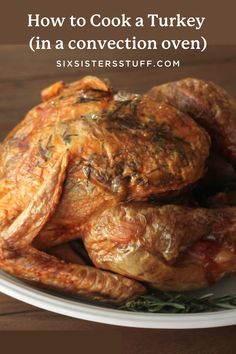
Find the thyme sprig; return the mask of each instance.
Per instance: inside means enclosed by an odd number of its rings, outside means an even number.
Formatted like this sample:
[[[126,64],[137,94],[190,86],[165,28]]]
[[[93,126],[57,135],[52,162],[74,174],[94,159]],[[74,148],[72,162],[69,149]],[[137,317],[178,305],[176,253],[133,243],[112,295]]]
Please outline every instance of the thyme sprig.
[[[150,294],[144,295],[134,299],[129,300],[125,303],[119,306],[119,309],[134,312],[162,313],[189,313],[210,312],[222,310],[236,309],[236,295],[228,295],[220,297],[214,297],[214,294],[207,294],[203,296],[199,297],[191,297],[181,294],[161,293],[157,294],[151,293]]]

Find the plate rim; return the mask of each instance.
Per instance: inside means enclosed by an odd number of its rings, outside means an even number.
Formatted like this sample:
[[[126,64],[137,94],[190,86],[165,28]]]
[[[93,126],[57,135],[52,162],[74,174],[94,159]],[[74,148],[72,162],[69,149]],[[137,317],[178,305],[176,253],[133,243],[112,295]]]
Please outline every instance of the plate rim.
[[[0,292],[19,300],[42,309],[74,318],[95,322],[112,325],[139,328],[162,329],[180,329],[209,328],[233,325],[236,325],[236,310],[225,310],[217,312],[211,312],[192,314],[156,314],[137,312],[139,313],[101,307],[93,304],[86,304],[79,301],[66,298],[62,298],[53,294],[47,293],[32,286],[24,283],[17,279],[1,271],[0,274]]]

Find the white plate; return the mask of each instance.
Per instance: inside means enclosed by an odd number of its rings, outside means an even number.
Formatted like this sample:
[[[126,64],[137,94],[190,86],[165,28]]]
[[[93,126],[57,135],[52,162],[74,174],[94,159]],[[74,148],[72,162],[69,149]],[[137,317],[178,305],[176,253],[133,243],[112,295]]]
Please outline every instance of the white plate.
[[[151,328],[173,328],[177,329],[214,327],[232,325],[236,325],[236,310],[231,310],[208,313],[192,314],[159,314],[135,313],[117,310],[91,304],[84,303],[76,299],[65,297],[36,288],[23,282],[0,271],[0,292],[37,307],[57,313],[68,316],[85,320],[109,324],[132,327]],[[236,293],[236,276],[224,280],[212,287],[201,293],[213,292],[218,296]],[[194,295],[201,294],[199,292]]]

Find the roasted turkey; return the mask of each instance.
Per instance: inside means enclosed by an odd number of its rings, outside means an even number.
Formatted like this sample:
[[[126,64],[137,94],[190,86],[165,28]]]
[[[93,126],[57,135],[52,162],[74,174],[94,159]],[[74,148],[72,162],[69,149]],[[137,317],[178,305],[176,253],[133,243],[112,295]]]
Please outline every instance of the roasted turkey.
[[[207,178],[209,168],[209,160],[214,154],[231,167],[232,181],[236,164],[236,102],[224,90],[210,82],[190,78],[156,87],[142,95],[113,90],[108,81],[88,76],[69,85],[59,82],[42,91],[42,103],[30,111],[22,122],[9,134],[0,147],[0,268],[13,275],[45,285],[51,288],[95,299],[115,301],[120,302],[146,292],[148,288],[172,291],[192,290],[204,287],[230,273],[236,271],[236,207],[225,203],[201,205],[196,196]],[[90,265],[86,264],[68,248],[68,241],[81,239],[90,258]],[[60,246],[66,244],[66,253],[61,254]]]

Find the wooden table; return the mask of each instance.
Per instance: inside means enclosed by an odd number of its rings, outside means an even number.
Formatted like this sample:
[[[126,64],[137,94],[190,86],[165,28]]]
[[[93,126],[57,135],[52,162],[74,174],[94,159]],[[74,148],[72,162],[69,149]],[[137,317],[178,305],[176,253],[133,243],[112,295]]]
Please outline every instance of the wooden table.
[[[136,348],[135,353],[156,353],[158,347],[158,353],[205,354],[217,353],[222,354],[235,353],[235,344],[236,326],[225,328],[198,330],[156,330],[130,329],[93,323],[69,318],[41,310],[0,294],[0,330],[74,330],[82,332],[91,331],[98,332],[105,338],[111,334],[118,333],[126,339],[122,352],[132,353],[131,348]],[[49,84],[60,79],[71,81],[91,72],[85,69],[56,69],[55,64],[58,54],[52,52],[47,54],[35,55],[23,46],[0,46],[0,140],[20,120],[31,107],[39,101],[39,91]],[[200,77],[216,81],[236,96],[236,47],[218,47],[210,47],[207,52],[201,55],[196,55],[195,53],[181,54],[182,66],[176,69],[161,69],[157,70],[142,69],[138,70],[130,69],[117,70],[93,69],[91,74],[96,74],[102,77],[107,77],[119,88],[141,92],[156,84],[189,76]],[[64,52],[63,57],[68,58],[69,54]],[[70,59],[77,56],[70,54]],[[176,53],[172,53],[172,57],[176,57]]]

